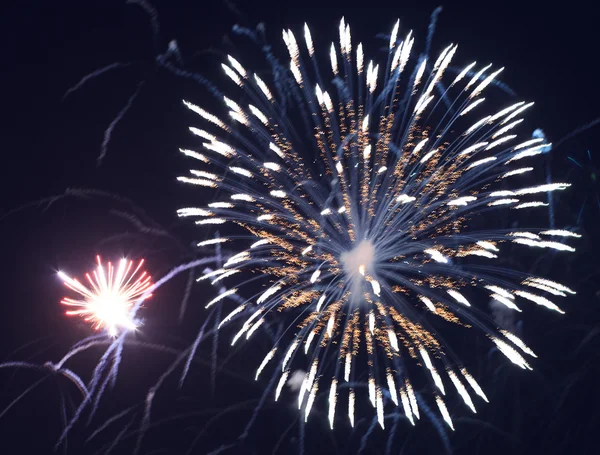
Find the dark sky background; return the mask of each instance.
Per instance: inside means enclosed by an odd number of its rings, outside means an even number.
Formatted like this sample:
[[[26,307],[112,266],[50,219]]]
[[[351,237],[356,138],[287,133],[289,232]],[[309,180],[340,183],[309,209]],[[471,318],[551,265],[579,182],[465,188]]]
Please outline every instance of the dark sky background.
[[[60,269],[77,276],[92,267],[96,253],[107,259],[146,257],[148,270],[157,277],[197,254],[191,245],[207,237],[190,222],[177,220],[176,208],[205,204],[194,190],[175,181],[188,167],[177,149],[193,143],[187,128],[194,120],[180,102],[184,98],[200,103],[207,95],[202,87],[157,65],[156,56],[165,52],[169,41],[176,39],[186,70],[223,80],[220,50],[245,49],[244,40],[229,33],[235,23],[251,26],[263,21],[276,54],[287,60],[280,29],[290,26],[299,37],[305,20],[321,44],[335,39],[341,15],[352,26],[353,42],[363,41],[371,51],[385,44],[374,37],[380,32],[389,33],[396,19],[415,30],[418,45],[424,42],[430,14],[439,3],[427,1],[378,2],[308,1],[154,1],[160,33],[153,36],[150,18],[138,5],[109,1],[14,2],[0,13],[2,55],[2,158],[0,165],[0,249],[3,253],[0,310],[0,359],[35,363],[58,360],[75,343],[90,334],[89,327],[65,316],[59,302],[64,292],[55,272]],[[600,161],[599,127],[581,133],[554,150],[549,158],[554,181],[572,181],[572,190],[556,199],[556,221],[585,235],[575,255],[546,255],[541,267],[579,292],[563,304],[565,316],[529,307],[521,319],[528,343],[539,354],[530,373],[512,366],[483,340],[472,368],[491,401],[474,416],[458,406],[451,408],[457,431],[448,435],[448,445],[455,454],[597,454],[597,433],[600,428],[600,309],[597,256],[600,212],[596,174]],[[577,0],[553,5],[549,2],[448,2],[440,15],[433,46],[436,53],[451,42],[458,42],[461,59],[507,66],[502,79],[523,99],[537,101],[528,122],[544,129],[553,143],[599,115],[597,15],[586,2]],[[234,444],[250,419],[267,382],[253,382],[254,371],[268,344],[255,340],[234,350],[219,342],[217,375],[211,378],[211,341],[202,344],[184,388],[177,389],[178,373],[164,383],[155,398],[150,429],[140,449],[142,454],[207,454],[225,444]],[[133,346],[126,350],[117,384],[105,397],[94,420],[83,416],[58,454],[132,453],[147,392],[183,348],[191,343],[205,316],[206,289],[193,287],[186,319],[180,324],[178,317],[188,278],[185,274],[160,288],[145,311],[146,324],[135,340],[169,347],[170,352]],[[69,417],[81,399],[77,389],[64,378],[44,371],[0,370],[0,454],[50,454],[63,427],[61,397]],[[300,454],[300,440],[294,396],[289,391],[277,405],[269,398],[245,439],[226,453],[243,454]],[[319,408],[305,429],[304,454],[357,454],[370,424],[370,414],[352,433],[344,421],[331,433],[326,421],[326,397],[315,404]],[[434,425],[425,418],[415,429],[403,420],[394,435],[375,428],[362,453],[445,453],[447,449]],[[101,353],[100,349],[80,356],[69,366],[87,381]],[[123,118],[115,125],[101,165],[97,165],[107,129],[143,80],[143,86]],[[63,98],[86,74],[116,62],[130,64],[93,79]],[[106,420],[131,406],[131,411],[97,435],[92,435]],[[68,188],[94,190],[57,198]],[[15,399],[45,376],[45,380],[15,403]]]

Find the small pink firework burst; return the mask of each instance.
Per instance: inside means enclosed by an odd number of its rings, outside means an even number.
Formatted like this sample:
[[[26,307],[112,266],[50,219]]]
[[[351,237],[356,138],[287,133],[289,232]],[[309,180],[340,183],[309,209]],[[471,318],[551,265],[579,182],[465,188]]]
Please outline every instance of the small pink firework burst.
[[[139,299],[148,299],[152,294],[144,295],[152,285],[151,278],[146,271],[141,270],[144,263],[143,258],[134,269],[133,261],[122,259],[116,270],[110,262],[105,270],[99,255],[97,257],[98,265],[96,270],[85,275],[90,286],[87,287],[76,279],[70,277],[62,272],[57,273],[66,286],[80,295],[80,298],[74,299],[65,296],[60,303],[75,308],[66,311],[66,315],[78,315],[91,322],[96,330],[103,328],[113,337],[117,335],[117,329],[134,330],[137,326],[132,314],[131,309]]]

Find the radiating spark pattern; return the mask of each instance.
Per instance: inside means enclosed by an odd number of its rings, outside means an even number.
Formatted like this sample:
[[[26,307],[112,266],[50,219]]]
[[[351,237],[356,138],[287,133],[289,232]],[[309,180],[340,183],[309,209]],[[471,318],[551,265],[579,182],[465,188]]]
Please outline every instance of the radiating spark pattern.
[[[77,315],[92,323],[96,330],[104,328],[113,337],[117,335],[119,329],[128,330],[135,330],[137,325],[130,311],[140,298],[148,299],[151,295],[143,295],[152,286],[151,278],[142,268],[145,260],[141,260],[135,268],[133,262],[123,258],[116,269],[110,261],[105,268],[98,255],[97,259],[98,265],[94,272],[86,274],[88,286],[62,272],[57,273],[68,288],[69,288],[81,296],[77,299],[66,297],[60,302],[64,305],[73,308],[66,311],[66,315]]]
[[[256,374],[281,374],[274,396],[279,397],[296,357],[306,355],[311,366],[300,387],[298,404],[307,419],[320,391],[329,396],[330,427],[344,414],[354,426],[358,398],[352,382],[367,377],[367,395],[383,428],[386,406],[401,406],[411,423],[419,416],[419,402],[406,367],[411,363],[424,368],[435,386],[434,400],[444,420],[454,428],[443,395],[457,391],[467,408],[475,412],[473,393],[487,402],[484,392],[454,354],[444,348],[430,323],[432,319],[484,332],[507,358],[523,368],[531,368],[522,355],[536,356],[520,338],[480,317],[490,297],[517,311],[532,303],[563,313],[552,300],[572,292],[567,286],[519,271],[487,266],[514,249],[572,251],[577,235],[560,229],[508,231],[481,226],[480,212],[499,213],[492,220],[544,206],[533,198],[545,192],[566,190],[568,183],[531,182],[531,165],[547,144],[520,131],[523,113],[534,104],[521,102],[496,106],[483,97],[502,70],[470,63],[455,77],[448,70],[457,53],[457,45],[449,45],[432,64],[412,55],[415,39],[410,32],[403,39],[397,22],[390,37],[388,63],[368,61],[362,44],[354,45],[348,25],[341,19],[338,43],[317,43],[305,25],[303,46],[290,29],[282,33],[289,55],[289,74],[277,74],[273,82],[255,75],[240,61],[228,57],[223,85],[236,92],[241,104],[224,97],[222,110],[214,114],[185,101],[208,131],[191,129],[204,140],[206,171],[195,171],[180,181],[217,189],[219,200],[202,207],[181,209],[180,216],[198,216],[197,225],[228,224],[244,232],[231,237],[229,244],[240,248],[212,278],[235,281],[235,295],[255,295],[229,313],[220,325],[239,315],[248,317],[233,338],[248,337],[264,322],[291,313],[288,331],[264,356]],[[285,88],[293,86],[295,109],[282,110],[281,77],[287,77]],[[230,305],[225,292],[207,304]]]

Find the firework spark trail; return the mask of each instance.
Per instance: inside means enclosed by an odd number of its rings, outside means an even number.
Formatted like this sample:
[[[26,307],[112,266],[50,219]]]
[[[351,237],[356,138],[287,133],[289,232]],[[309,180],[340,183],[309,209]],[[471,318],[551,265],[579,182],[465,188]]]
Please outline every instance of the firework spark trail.
[[[157,42],[159,38],[160,34],[160,24],[157,11],[155,7],[145,0],[127,0],[127,4],[137,5],[140,8],[147,14],[149,18],[152,31],[152,35],[155,47],[157,46]]]
[[[48,376],[45,376],[38,380],[28,387],[20,394],[0,412],[0,419],[2,419],[5,414],[25,396],[48,378]]]
[[[212,362],[211,369],[211,376],[212,394],[214,395],[216,384],[217,362],[217,350],[219,338],[219,333],[218,328],[222,318],[222,306],[218,305],[215,310],[214,324],[215,334],[213,338],[211,361]],[[216,260],[215,264],[218,270],[223,266],[221,247],[221,243],[215,243],[215,252]],[[227,292],[227,288],[223,285],[221,285],[218,290],[219,295],[222,295]],[[219,240],[220,237],[218,231],[215,234],[215,240]]]
[[[134,451],[134,455],[138,453],[142,446],[143,439],[150,425],[151,412],[154,399],[156,395],[163,383],[186,358],[189,358],[190,347],[188,349],[179,354],[178,356],[150,389],[147,393],[142,420],[140,424],[140,428]]]
[[[89,398],[89,394],[88,390],[79,376],[72,371],[66,368],[58,368],[53,364],[49,362],[43,365],[32,364],[27,362],[5,362],[0,364],[0,368],[22,368],[31,369],[44,372],[47,374],[30,386],[10,403],[0,414],[0,419],[16,404],[25,396],[48,378],[48,372],[61,374],[69,380],[79,389],[83,396],[84,401]],[[61,397],[63,416],[66,417],[64,406],[64,399]],[[59,447],[61,442],[60,440],[55,447]]]
[[[105,366],[112,353],[119,343],[122,343],[127,332],[124,332],[111,343],[106,351],[102,356],[95,368],[88,389],[88,393],[77,408],[73,416],[63,430],[58,440],[55,445],[56,450],[63,442],[72,428],[79,419],[92,398],[95,394],[102,374]],[[94,408],[91,412],[95,412]]]
[[[101,425],[95,429],[91,435],[87,437],[86,442],[87,443],[93,439],[113,423],[120,420],[123,417],[129,414],[135,407],[130,407],[126,409],[109,418]]]
[[[385,455],[391,455],[393,446],[394,438],[395,434],[399,427],[401,421],[401,417],[399,413],[395,413],[390,416],[393,420],[391,430],[386,444],[386,448]]]
[[[450,442],[449,437],[447,430],[432,409],[427,404],[426,400],[421,399],[419,402],[421,407],[425,414],[431,421],[441,439],[445,449],[448,454],[453,453]]]
[[[100,153],[97,158],[97,166],[101,165],[108,151],[108,146],[111,140],[114,130],[118,124],[127,113],[132,106],[134,102],[139,95],[144,85],[145,81],[140,81],[137,85],[135,90],[129,98],[124,106],[117,114],[106,129],[105,131]]]
[[[217,449],[210,451],[212,452],[207,453],[207,455],[217,455],[221,453],[237,446],[239,444],[235,443],[232,443],[234,444],[224,444],[217,448]]]
[[[374,416],[371,420],[371,422],[364,435],[362,436],[360,445],[358,449],[357,454],[361,454],[366,448],[367,443],[369,437],[372,433],[377,427],[378,426],[378,422],[376,416]]]
[[[67,98],[73,93],[77,91],[82,88],[85,84],[91,80],[104,74],[112,71],[116,69],[126,68],[130,66],[135,64],[137,62],[115,62],[104,67],[98,69],[86,75],[76,84],[68,89],[65,93],[62,98],[63,102]]]
[[[555,148],[583,132],[588,130],[600,124],[600,118],[597,118],[580,126],[556,142],[554,146]]]
[[[110,213],[126,220],[132,224],[140,233],[151,235],[158,237],[163,237],[172,238],[170,234],[165,230],[159,227],[157,228],[148,226],[141,221],[138,217],[130,213],[124,211],[118,210],[110,210]]]
[[[109,374],[106,380],[110,381],[111,387],[115,386],[118,374],[118,369],[120,364],[123,347],[123,343],[117,346],[117,350],[113,359],[113,364]]]
[[[193,359],[200,343],[204,338],[205,331],[208,324],[212,319],[212,312],[201,327],[192,345],[190,346],[189,351],[179,382],[179,388],[183,387],[183,383],[184,383],[188,373]]]
[[[186,101],[185,105],[205,120],[208,130],[190,128],[202,141],[207,154],[184,150],[186,155],[210,166],[217,174],[193,169],[194,178],[183,177],[179,180],[214,188],[231,197],[202,207],[182,209],[182,216],[197,216],[199,225],[231,223],[246,230],[252,246],[229,258],[221,270],[212,272],[213,281],[255,272],[253,279],[239,279],[234,291],[264,278],[263,291],[236,307],[231,314],[249,315],[234,339],[251,336],[271,313],[297,309],[297,316],[287,332],[298,329],[287,349],[282,336],[273,347],[281,353],[280,371],[285,377],[302,349],[309,357],[310,368],[300,389],[299,402],[307,418],[318,390],[330,390],[329,414],[332,427],[338,399],[335,387],[341,379],[352,380],[357,360],[366,355],[370,400],[383,428],[384,408],[390,401],[399,406],[397,384],[402,397],[412,388],[406,369],[407,361],[424,365],[440,394],[434,396],[440,414],[453,430],[453,424],[442,396],[453,386],[474,413],[475,409],[463,381],[478,395],[483,393],[441,336],[430,328],[429,318],[438,317],[465,328],[480,328],[513,363],[528,368],[519,339],[496,328],[475,309],[480,296],[490,296],[516,310],[516,297],[562,312],[549,298],[525,290],[530,286],[555,295],[560,283],[545,288],[523,271],[493,268],[484,265],[514,244],[565,251],[575,250],[563,240],[553,241],[542,228],[526,231],[480,230],[469,228],[476,215],[492,210],[506,210],[540,206],[537,195],[567,188],[567,183],[532,184],[516,176],[532,168],[518,167],[551,147],[541,138],[519,141],[516,134],[522,113],[534,104],[521,102],[485,111],[483,95],[503,68],[469,66],[452,78],[446,74],[458,46],[447,46],[436,60],[422,54],[410,72],[413,32],[398,40],[398,23],[390,36],[388,60],[384,69],[372,62],[365,64],[362,44],[354,51],[349,27],[342,18],[339,29],[339,44],[330,47],[330,69],[333,73],[334,96],[329,94],[318,66],[313,38],[305,25],[305,52],[290,29],[282,33],[289,54],[291,77],[282,78],[279,65],[268,47],[264,54],[273,67],[277,98],[263,80],[250,72],[232,55],[222,66],[230,82],[242,89],[249,104],[246,108],[229,97],[223,97],[230,121]],[[290,80],[295,82],[290,94],[301,101],[296,112],[282,114],[282,89]],[[315,125],[302,137],[293,126],[296,113],[303,124],[309,118]],[[273,368],[271,350],[258,369]],[[435,98],[454,96],[448,110]],[[417,416],[417,400],[411,394],[410,407]],[[302,62],[307,50],[313,71]],[[248,29],[237,31],[258,40]],[[228,239],[240,245],[241,235]],[[207,305],[221,304],[220,297]],[[331,374],[331,388],[325,384]]]
[[[135,421],[135,417],[131,419],[126,423],[121,430],[117,435],[112,441],[110,445],[105,452],[105,453],[109,454],[118,444],[122,438],[126,435],[130,428],[134,425]]]
[[[180,306],[179,316],[179,320],[180,324],[183,320],[187,309],[187,307],[191,293],[193,284],[195,280],[195,271],[193,268],[188,271],[188,279],[186,285],[182,302]]]

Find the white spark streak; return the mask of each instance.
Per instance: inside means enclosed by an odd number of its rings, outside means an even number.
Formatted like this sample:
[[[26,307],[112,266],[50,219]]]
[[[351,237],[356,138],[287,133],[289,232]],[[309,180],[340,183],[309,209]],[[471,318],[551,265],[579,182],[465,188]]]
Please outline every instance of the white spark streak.
[[[241,272],[239,269],[234,269],[226,272],[211,281],[211,285],[213,285],[218,282],[228,277],[238,273]]]
[[[409,398],[403,386],[400,390],[400,395],[403,408],[405,415],[414,427],[415,423],[413,417],[413,412],[412,414]]]
[[[447,203],[447,205],[452,206],[465,206],[470,202],[477,200],[477,198],[473,196],[465,196],[454,199]]]
[[[528,278],[528,281],[535,282],[546,286],[551,287],[557,290],[571,294],[576,294],[576,292],[566,286],[548,279],[540,278],[536,277],[535,277]]]
[[[268,289],[258,298],[257,303],[257,304],[261,304],[265,302],[270,297],[277,293],[281,288],[281,286],[277,285],[273,286]]]
[[[466,115],[469,112],[485,100],[485,98],[481,98],[473,102],[462,111],[459,115],[462,116]]]
[[[214,304],[222,300],[227,297],[232,295],[236,293],[238,289],[237,288],[233,288],[222,293],[215,298],[210,301],[204,308],[208,308]]]
[[[274,356],[277,350],[276,346],[267,354],[261,363],[257,371],[255,376],[255,380],[258,380],[259,375]]]
[[[412,196],[409,196],[405,194],[400,194],[402,195],[398,196],[396,200],[401,203],[404,204],[411,202],[416,200],[416,197]]]
[[[316,335],[316,332],[312,331],[313,332],[310,332],[305,343],[305,354],[307,354],[310,347],[310,345],[312,342],[312,341]]]
[[[258,241],[253,243],[250,247],[250,249],[253,249],[263,245],[269,244],[270,242],[270,240],[266,239],[262,239]]]
[[[467,168],[467,170],[469,170],[475,167],[497,160],[497,157],[493,156],[492,157],[488,157],[474,162],[470,164]]]
[[[492,139],[495,139],[510,130],[515,127],[523,121],[525,119],[519,119],[501,128],[495,133],[492,135]]]
[[[186,183],[188,183],[200,186],[210,187],[214,188],[218,186],[217,185],[213,180],[206,179],[202,179],[183,177],[178,177],[177,180]]]
[[[275,401],[277,401],[289,375],[289,370],[286,370],[282,375],[278,383],[275,394]]]
[[[243,78],[247,78],[247,73],[246,71],[240,63],[234,58],[230,55],[227,55],[228,59],[231,65]]]
[[[519,202],[519,199],[509,198],[505,198],[507,199],[499,199],[490,203],[488,203],[488,206],[507,205]]]
[[[531,370],[532,369],[523,357],[513,348],[509,345],[503,341],[495,337],[491,337],[492,340],[496,345],[501,352],[512,362],[522,368]]]
[[[455,430],[450,415],[444,402],[441,397],[437,396],[436,397],[436,402],[441,413],[444,419],[449,426],[453,431]]]
[[[524,352],[537,359],[537,355],[527,346],[525,344],[522,340],[515,335],[505,330],[501,330],[501,333],[506,336],[507,340],[508,339],[520,348]]]
[[[508,298],[502,295],[498,294],[492,294],[491,297],[498,302],[503,304],[509,308],[515,310],[519,312],[522,312],[522,310],[514,304],[514,302]]]
[[[397,407],[398,405],[398,399],[394,379],[392,374],[389,370],[386,375],[388,387],[389,392],[392,400]]]
[[[424,253],[429,254],[434,261],[441,263],[449,263],[448,258],[445,257],[442,253],[437,250],[433,249],[428,249],[424,250]]]
[[[519,291],[515,291],[515,294],[526,299],[531,301],[537,304],[558,312],[563,314],[566,313],[562,310],[555,304],[549,300],[544,297],[540,296],[524,291],[517,290]]]
[[[515,243],[523,244],[534,247],[555,249],[561,251],[567,251],[572,252],[576,251],[575,248],[569,246],[558,242],[546,241],[540,241],[524,238],[516,238],[512,240]]]
[[[471,306],[467,299],[460,293],[458,291],[450,289],[451,290],[447,290],[447,293],[453,297],[456,301],[466,306]]]
[[[213,213],[204,209],[198,208],[183,208],[177,210],[177,214],[179,217],[200,216],[211,216],[214,214]],[[214,239],[217,240],[221,240],[219,239]]]
[[[199,220],[194,223],[200,225],[209,224],[222,224],[226,223],[227,220],[223,218],[207,218],[209,219]]]
[[[354,427],[354,421],[355,401],[355,394],[353,389],[350,389],[349,396],[348,416],[349,416],[351,427]]]
[[[282,371],[285,371],[286,366],[294,352],[298,345],[300,341],[299,340],[295,340],[291,345],[288,350],[284,358],[282,365]]]
[[[273,101],[273,96],[266,84],[262,80],[258,75],[254,74],[255,81],[262,92],[268,100]]]
[[[329,412],[328,416],[330,424],[330,428],[333,429],[334,425],[335,409],[337,397],[336,391],[337,385],[337,380],[333,379],[330,390],[329,397]]]
[[[214,238],[216,239],[205,240],[207,241],[200,242],[196,245],[199,247],[202,247],[216,244],[228,242],[230,240],[227,238]]]
[[[179,151],[185,155],[192,158],[196,159],[205,163],[209,163],[209,159],[207,158],[203,155],[194,151],[186,149],[181,149],[180,147]]]
[[[475,414],[476,410],[472,401],[466,389],[457,376],[453,371],[449,370],[448,374],[455,387],[465,403]]]
[[[516,209],[531,208],[535,207],[548,206],[548,204],[540,201],[535,201],[531,202],[528,202],[520,204],[512,208]]]
[[[441,378],[431,361],[430,356],[424,348],[420,348],[419,351],[423,360],[431,375],[436,385],[441,392],[441,393],[445,395],[445,391],[443,383]]]
[[[271,195],[278,198],[284,198],[288,195],[283,191],[279,190],[274,190],[270,192]]]
[[[570,237],[579,238],[582,236],[578,234],[570,231],[564,230],[546,230],[548,231],[543,231],[539,233],[543,235],[555,236]]]
[[[207,204],[209,208],[232,208],[235,206],[231,203],[227,202],[214,202],[214,203]]]
[[[432,301],[427,297],[420,295],[419,298],[426,306],[431,312],[436,313],[436,308]]]
[[[326,294],[323,294],[319,299],[316,306],[316,311],[318,312],[320,311],[323,304],[326,298]]]
[[[398,352],[399,351],[399,347],[397,337],[393,330],[388,330],[388,336],[392,349]]]
[[[480,142],[466,148],[461,152],[460,151],[459,155],[466,155],[475,151],[488,145],[488,142]]]
[[[508,135],[503,137],[502,137],[492,142],[487,146],[485,150],[490,150],[495,147],[499,145],[509,141],[517,137],[517,135]]]
[[[241,312],[246,308],[246,304],[242,304],[230,313],[219,323],[218,328],[219,329],[226,323],[230,321],[233,317]]]
[[[491,117],[492,116],[486,116],[478,121],[469,128],[462,134],[466,136],[468,135],[490,121]]]
[[[382,397],[382,393],[380,389],[377,389],[376,394],[376,407],[377,411],[378,421],[382,429],[386,428],[385,427],[384,422],[384,414]]]
[[[480,241],[476,242],[477,245],[488,250],[494,251],[498,252],[499,250],[495,245],[494,243],[486,241]]]

